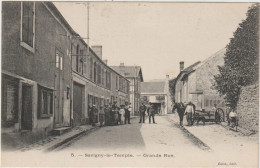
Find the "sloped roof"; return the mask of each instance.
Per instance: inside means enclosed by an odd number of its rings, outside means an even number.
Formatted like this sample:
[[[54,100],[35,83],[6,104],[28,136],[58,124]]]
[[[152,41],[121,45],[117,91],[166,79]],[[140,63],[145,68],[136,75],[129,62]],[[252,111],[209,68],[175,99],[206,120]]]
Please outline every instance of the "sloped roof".
[[[141,94],[144,93],[164,93],[165,89],[165,84],[167,83],[163,82],[141,82]]]
[[[142,71],[140,66],[109,66],[113,69],[122,75],[126,77],[138,77],[139,73],[140,73],[141,77],[141,81],[143,81]]]
[[[190,71],[194,70],[194,67],[202,62],[198,61],[188,67],[182,70],[183,71],[188,72],[192,72]]]

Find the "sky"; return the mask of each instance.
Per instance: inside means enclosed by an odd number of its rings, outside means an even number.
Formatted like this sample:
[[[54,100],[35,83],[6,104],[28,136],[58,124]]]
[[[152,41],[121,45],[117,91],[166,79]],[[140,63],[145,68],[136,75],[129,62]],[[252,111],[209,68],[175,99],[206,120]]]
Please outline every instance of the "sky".
[[[123,62],[127,66],[141,66],[144,80],[145,81],[156,79],[164,79],[168,74],[172,78],[176,77],[179,72],[179,62],[184,60],[184,68],[198,61],[202,61],[223,48],[228,44],[238,26],[246,17],[246,12],[251,4],[247,3],[168,3],[144,2],[140,3],[136,2],[90,2],[89,28],[90,46],[95,45],[102,45],[103,50],[102,59],[107,59],[110,66],[116,66]],[[83,2],[79,3],[73,2],[56,2],[54,3],[64,17],[76,32],[77,32],[83,37],[87,37],[87,5]]]

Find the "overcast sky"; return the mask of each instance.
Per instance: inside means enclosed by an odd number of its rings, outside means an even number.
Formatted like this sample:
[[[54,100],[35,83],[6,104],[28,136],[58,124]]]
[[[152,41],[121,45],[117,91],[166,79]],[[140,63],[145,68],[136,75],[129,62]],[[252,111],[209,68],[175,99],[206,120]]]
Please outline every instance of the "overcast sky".
[[[142,67],[143,75],[145,81],[165,78],[166,73],[172,78],[177,76],[179,72],[179,62],[184,61],[185,68],[197,61],[202,61],[213,54],[226,46],[241,21],[246,18],[246,13],[250,4],[246,3],[148,3],[126,2],[90,2],[90,45],[103,45],[103,59],[108,59],[108,65],[119,65],[122,61],[126,65],[137,65]],[[66,2],[56,2],[54,3],[71,26],[77,32],[83,37],[87,37],[87,7],[84,3]]]

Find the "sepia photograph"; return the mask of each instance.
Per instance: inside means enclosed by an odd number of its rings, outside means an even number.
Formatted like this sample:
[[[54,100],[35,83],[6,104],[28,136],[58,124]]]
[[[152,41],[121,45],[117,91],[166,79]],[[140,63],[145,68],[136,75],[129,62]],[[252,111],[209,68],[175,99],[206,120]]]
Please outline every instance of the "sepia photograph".
[[[259,38],[260,4],[256,2],[188,2],[133,1],[123,2],[111,1],[1,1],[1,22],[1,167],[177,167],[206,167],[229,167],[257,168],[259,164]]]

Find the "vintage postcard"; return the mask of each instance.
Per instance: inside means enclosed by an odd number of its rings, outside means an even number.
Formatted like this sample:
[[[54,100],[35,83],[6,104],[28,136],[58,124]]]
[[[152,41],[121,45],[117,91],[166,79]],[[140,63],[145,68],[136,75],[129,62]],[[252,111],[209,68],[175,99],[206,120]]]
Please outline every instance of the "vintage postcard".
[[[166,167],[258,167],[259,129],[259,3],[241,3],[141,2],[47,1],[2,1],[1,66],[1,166],[6,167]]]

